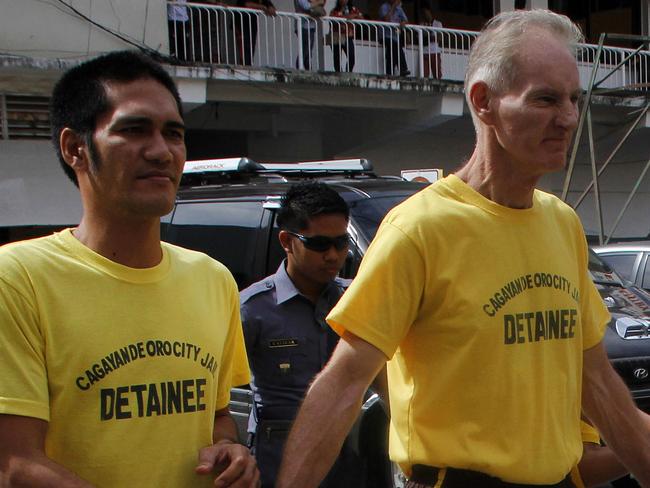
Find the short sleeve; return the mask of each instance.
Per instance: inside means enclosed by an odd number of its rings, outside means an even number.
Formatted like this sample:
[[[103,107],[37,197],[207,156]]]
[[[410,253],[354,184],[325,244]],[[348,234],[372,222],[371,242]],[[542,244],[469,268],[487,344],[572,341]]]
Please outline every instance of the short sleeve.
[[[588,269],[589,253],[588,247],[582,226],[577,216],[574,216],[581,245],[582,272],[580,311],[582,319],[581,321],[583,329],[583,350],[589,349],[601,342],[605,332],[606,327],[611,318],[606,306],[592,279]]]
[[[255,347],[259,333],[259,323],[252,316],[248,304],[242,303],[240,308],[244,339],[247,352],[250,354]]]
[[[310,2],[307,0],[297,0],[298,4],[303,11],[304,12],[298,12],[301,13],[307,12],[310,10],[311,6]]]
[[[244,385],[250,383],[250,375],[240,316],[239,297],[235,282],[231,279],[229,284],[231,289],[230,310],[230,320],[228,326],[228,334],[224,346],[222,358],[222,367],[219,374],[216,407],[217,410],[227,407],[230,397],[230,389],[235,386]]]
[[[583,296],[581,302],[581,312],[583,328],[583,350],[589,349],[600,343],[604,335],[606,327],[610,320],[610,315],[597,289],[588,276],[586,288],[583,291]]]
[[[387,15],[389,7],[387,3],[383,3],[380,7],[379,12],[379,16],[380,20],[384,20],[384,17]]]
[[[383,222],[362,262],[357,276],[327,318],[329,324],[340,336],[346,330],[379,348],[388,358],[392,357],[403,338],[407,333],[417,316],[424,289],[424,263],[418,248],[404,232],[389,222]]]
[[[0,413],[33,417],[49,421],[49,399],[47,373],[45,363],[44,344],[39,323],[38,314],[33,303],[6,280],[0,277],[0,372]]]

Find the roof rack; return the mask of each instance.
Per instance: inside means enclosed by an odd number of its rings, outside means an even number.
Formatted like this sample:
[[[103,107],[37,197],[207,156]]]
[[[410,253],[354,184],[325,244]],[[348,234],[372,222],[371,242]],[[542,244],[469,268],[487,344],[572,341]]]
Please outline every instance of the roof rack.
[[[341,160],[310,161],[291,163],[262,163],[263,168],[275,172],[308,172],[312,171],[319,172],[354,172],[365,173],[372,172],[373,168],[371,162],[366,159],[343,159]]]
[[[350,159],[315,161],[306,161],[291,163],[260,163],[245,157],[237,157],[233,158],[186,161],[181,186],[203,185],[214,183],[230,183],[247,180],[257,177],[268,178],[275,178],[279,177],[284,179],[296,177],[346,175],[351,176],[375,176],[371,162],[366,159]]]
[[[246,157],[235,157],[231,158],[186,161],[183,170],[183,174],[189,174],[221,172],[254,172],[258,170],[264,169],[262,165]]]

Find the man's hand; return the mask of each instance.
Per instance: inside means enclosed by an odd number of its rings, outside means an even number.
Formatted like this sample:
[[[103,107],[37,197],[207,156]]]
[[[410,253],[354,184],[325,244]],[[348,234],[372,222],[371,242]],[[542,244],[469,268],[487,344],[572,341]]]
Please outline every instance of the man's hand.
[[[216,474],[214,486],[218,488],[226,487],[239,488],[258,488],[260,484],[260,478],[256,463],[248,448],[228,440],[222,440],[212,445],[202,448],[199,453],[199,463],[195,469],[198,474],[205,475]]]

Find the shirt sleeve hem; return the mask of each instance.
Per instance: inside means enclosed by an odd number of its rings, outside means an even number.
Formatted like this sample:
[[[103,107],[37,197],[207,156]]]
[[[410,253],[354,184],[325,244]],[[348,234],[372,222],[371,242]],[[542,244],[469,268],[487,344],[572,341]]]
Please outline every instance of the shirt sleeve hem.
[[[0,414],[15,415],[41,419],[49,422],[50,418],[49,406],[35,401],[0,397]]]
[[[344,332],[347,331],[372,345],[382,351],[388,359],[392,358],[396,350],[396,347],[387,342],[384,338],[380,336],[363,324],[346,315],[326,318],[328,323],[339,336],[343,336]],[[347,325],[343,325],[344,321]]]
[[[596,334],[592,335],[591,334],[589,338],[585,338],[585,341],[583,341],[583,352],[594,347],[600,343],[603,339],[607,328],[609,323],[609,317],[604,319]],[[587,340],[591,338],[593,340]]]

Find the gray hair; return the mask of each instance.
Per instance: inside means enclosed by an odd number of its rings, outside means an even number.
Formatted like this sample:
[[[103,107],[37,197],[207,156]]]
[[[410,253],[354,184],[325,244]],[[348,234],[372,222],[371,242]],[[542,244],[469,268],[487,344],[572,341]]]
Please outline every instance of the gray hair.
[[[472,85],[478,81],[484,81],[490,89],[498,92],[510,88],[516,79],[517,73],[517,64],[515,60],[519,50],[522,37],[530,27],[537,27],[554,34],[556,38],[565,42],[568,49],[575,54],[577,44],[584,42],[584,37],[578,27],[566,16],[542,9],[520,10],[503,12],[489,20],[472,46],[465,78],[465,94],[475,127],[478,132],[479,125],[476,115],[470,102],[469,95]]]

